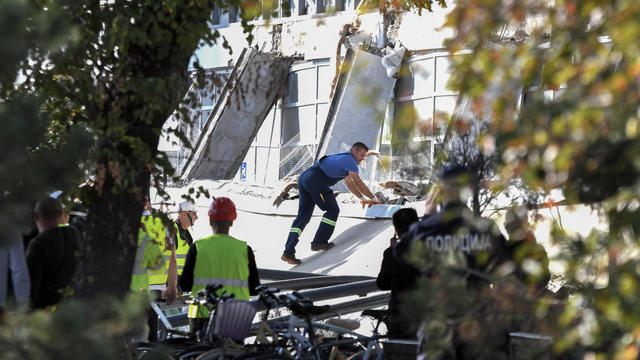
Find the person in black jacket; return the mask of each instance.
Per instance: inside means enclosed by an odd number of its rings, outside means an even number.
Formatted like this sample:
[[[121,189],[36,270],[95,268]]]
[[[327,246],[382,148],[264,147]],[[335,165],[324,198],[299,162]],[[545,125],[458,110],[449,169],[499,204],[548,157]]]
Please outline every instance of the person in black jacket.
[[[185,200],[179,204],[178,218],[175,222],[178,228],[179,234],[181,239],[187,242],[190,248],[193,245],[194,241],[192,236],[188,229],[193,226],[195,222],[198,218],[195,203],[191,200]]]
[[[78,249],[79,236],[77,230],[70,226],[59,226],[58,220],[62,210],[57,200],[52,198],[47,198],[37,202],[34,211],[34,217],[39,233],[29,244],[26,253],[27,262],[31,283],[31,290],[30,301],[32,309],[41,309],[55,305],[62,299],[64,290],[70,283],[75,271],[76,265],[75,253]]]
[[[391,296],[388,307],[389,311],[388,334],[389,338],[414,338],[416,329],[409,326],[398,317],[400,296],[413,288],[413,280],[418,275],[413,268],[404,262],[398,260],[395,254],[394,246],[399,238],[407,232],[412,224],[419,220],[416,210],[412,208],[401,208],[393,214],[392,221],[395,231],[394,237],[391,240],[391,246],[384,251],[380,272],[377,277],[376,284],[382,290],[391,290]]]

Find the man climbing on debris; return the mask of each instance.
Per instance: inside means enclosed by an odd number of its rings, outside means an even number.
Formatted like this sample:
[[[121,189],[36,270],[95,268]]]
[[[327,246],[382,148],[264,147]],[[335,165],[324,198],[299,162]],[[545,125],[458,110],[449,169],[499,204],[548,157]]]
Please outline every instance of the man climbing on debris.
[[[303,172],[298,179],[299,205],[297,216],[294,220],[287,239],[284,252],[280,259],[292,265],[300,264],[301,260],[295,257],[295,248],[302,232],[310,220],[316,205],[325,212],[311,245],[311,251],[325,251],[330,249],[336,244],[328,242],[334,230],[339,213],[339,208],[331,187],[343,178],[349,190],[363,202],[365,196],[371,199],[367,203],[377,203],[375,196],[360,178],[358,165],[366,156],[368,147],[360,141],[352,145],[350,151],[323,157],[312,166]]]

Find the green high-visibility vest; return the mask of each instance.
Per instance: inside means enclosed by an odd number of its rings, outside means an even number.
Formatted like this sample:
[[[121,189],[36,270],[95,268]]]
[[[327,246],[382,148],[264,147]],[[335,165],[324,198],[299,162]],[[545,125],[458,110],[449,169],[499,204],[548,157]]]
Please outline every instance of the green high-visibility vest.
[[[189,244],[184,240],[180,237],[180,233],[178,229],[177,224],[174,223],[177,233],[176,232],[178,242],[177,247],[175,250],[176,258],[177,270],[177,274],[181,276],[183,269],[184,265],[189,248]],[[171,256],[171,251],[166,248],[163,252],[163,257],[167,265],[165,271],[168,275],[168,266]],[[166,283],[166,277],[165,280]]]
[[[178,245],[175,251],[176,256],[177,270],[177,274],[180,275],[182,274],[188,251],[190,247],[188,242],[181,238],[179,229],[177,229],[178,225],[176,224],[177,233]],[[167,258],[170,258],[170,250]],[[168,261],[170,260],[165,260]]]
[[[248,283],[249,275],[249,263],[247,246],[246,242],[237,239],[225,234],[217,234],[194,242],[197,252],[193,280],[192,294],[195,294],[209,284],[219,284],[224,286],[218,291],[219,295],[224,291],[235,295],[235,299],[248,300],[250,296]],[[203,306],[190,305],[188,313],[189,318],[205,318],[209,316],[209,311]]]
[[[160,218],[151,216],[143,216],[141,220],[146,230],[153,242],[158,248],[161,253],[166,249],[166,229]],[[167,283],[169,262],[164,260],[159,268],[153,270],[149,270],[149,285],[162,285]]]
[[[149,280],[148,269],[160,268],[162,264],[162,259],[160,249],[153,243],[149,234],[140,229],[138,233],[138,239],[135,259],[131,278],[130,289],[133,291],[148,291],[149,285]]]

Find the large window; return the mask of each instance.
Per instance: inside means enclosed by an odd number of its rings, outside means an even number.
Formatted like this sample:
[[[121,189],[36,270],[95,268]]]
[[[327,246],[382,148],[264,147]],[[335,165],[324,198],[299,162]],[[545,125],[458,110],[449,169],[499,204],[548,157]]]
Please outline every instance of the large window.
[[[252,183],[273,183],[284,177],[297,175],[311,165],[325,124],[329,102],[330,85],[333,75],[330,70],[329,59],[314,60],[296,64],[291,67],[284,90],[283,96],[267,115],[244,160],[246,164],[246,181]],[[241,179],[239,171],[236,179]]]
[[[328,58],[319,60],[309,61],[292,66],[288,77],[284,100],[282,102],[281,155],[280,177],[297,174],[311,164],[324,128],[329,105],[330,85],[333,78],[330,68]]]
[[[457,95],[445,87],[450,76],[449,69],[449,55],[445,52],[434,52],[426,55],[414,56],[407,61],[401,72],[401,76],[397,83],[396,90],[396,121],[402,122],[406,120],[397,117],[407,116],[413,112],[415,119],[415,128],[408,129],[408,138],[401,140],[418,141],[426,141],[437,137],[443,133],[446,125],[446,121],[453,111],[456,103]]]
[[[227,26],[233,23],[239,22],[240,21],[239,17],[239,13],[237,9],[232,7],[227,8],[223,9],[215,5],[211,18],[211,24],[215,26]]]
[[[446,128],[447,121],[453,112],[455,107],[457,95],[445,87],[450,76],[449,64],[450,60],[448,53],[444,51],[434,51],[426,54],[415,55],[408,59],[403,66],[396,86],[394,115],[392,124],[386,124],[383,136],[382,147],[383,152],[391,155],[393,163],[393,172],[402,178],[413,177],[420,178],[421,174],[414,174],[406,173],[411,169],[428,167],[432,163],[434,150],[441,140]]]

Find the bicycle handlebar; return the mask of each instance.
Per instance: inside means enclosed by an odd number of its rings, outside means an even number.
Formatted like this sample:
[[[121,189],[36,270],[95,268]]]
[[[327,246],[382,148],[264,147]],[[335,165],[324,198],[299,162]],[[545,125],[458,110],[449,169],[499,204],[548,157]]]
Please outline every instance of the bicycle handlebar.
[[[318,315],[330,310],[330,305],[317,306],[309,299],[301,295],[296,291],[285,294],[276,294],[280,290],[276,288],[270,288],[265,285],[260,285],[257,289],[259,292],[259,300],[269,309],[282,306],[289,308],[296,316],[305,317],[312,315]]]
[[[305,317],[312,315],[318,315],[328,311],[330,309],[330,305],[326,305],[318,306],[314,305],[312,301],[308,299],[303,297],[297,292],[291,292],[293,293],[282,295],[280,296],[280,300],[283,301],[284,305],[288,307],[295,315]]]
[[[222,289],[224,285],[216,284],[207,284],[205,288],[199,291],[190,299],[185,300],[185,303],[192,305],[205,305],[209,304],[214,305],[220,302],[226,301],[235,297],[235,294],[229,294],[225,291],[222,292],[222,294],[218,295],[218,290]]]

